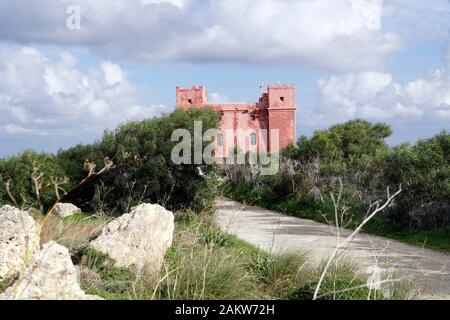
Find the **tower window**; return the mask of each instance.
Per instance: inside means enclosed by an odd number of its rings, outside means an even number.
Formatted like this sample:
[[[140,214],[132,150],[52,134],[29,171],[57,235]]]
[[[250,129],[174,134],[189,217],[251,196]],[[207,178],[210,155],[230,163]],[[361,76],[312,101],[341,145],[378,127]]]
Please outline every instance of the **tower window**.
[[[283,102],[285,101],[285,97],[280,97],[280,101]]]
[[[188,103],[191,104],[193,103],[193,100],[192,99],[188,99]]]
[[[223,134],[218,134],[217,137],[217,145],[220,147],[224,146],[223,145]]]
[[[250,136],[250,141],[251,145],[256,146],[257,144],[257,138],[256,133],[251,133]]]

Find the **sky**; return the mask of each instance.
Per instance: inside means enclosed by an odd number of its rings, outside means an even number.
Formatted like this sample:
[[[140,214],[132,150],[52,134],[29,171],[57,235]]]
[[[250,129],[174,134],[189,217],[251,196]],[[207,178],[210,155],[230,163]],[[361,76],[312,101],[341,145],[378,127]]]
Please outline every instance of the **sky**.
[[[395,132],[388,142],[393,145],[430,137],[443,129],[450,130],[450,48],[449,25],[450,6],[448,0],[135,0],[1,0],[0,5],[0,157],[14,155],[25,149],[52,152],[80,143],[89,143],[101,138],[105,129],[113,129],[123,122],[148,118],[171,112],[175,108],[175,86],[206,85],[211,102],[255,102],[260,94],[259,83],[292,83],[296,85],[297,113],[297,135],[311,135],[315,131],[355,118],[388,123]]]

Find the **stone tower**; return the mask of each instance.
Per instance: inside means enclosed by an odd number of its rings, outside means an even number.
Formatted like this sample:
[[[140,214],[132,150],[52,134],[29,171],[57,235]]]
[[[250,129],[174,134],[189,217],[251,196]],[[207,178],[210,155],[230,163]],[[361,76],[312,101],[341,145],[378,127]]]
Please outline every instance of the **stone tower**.
[[[267,90],[256,103],[240,103],[208,104],[207,92],[204,86],[188,88],[176,87],[176,106],[183,109],[200,108],[209,106],[219,112],[222,117],[219,129],[221,133],[216,142],[216,157],[226,157],[231,149],[237,146],[244,152],[255,151],[275,152],[296,142],[296,128],[295,115],[296,111],[295,90],[295,85],[269,85]],[[245,139],[237,139],[238,132],[246,134]]]

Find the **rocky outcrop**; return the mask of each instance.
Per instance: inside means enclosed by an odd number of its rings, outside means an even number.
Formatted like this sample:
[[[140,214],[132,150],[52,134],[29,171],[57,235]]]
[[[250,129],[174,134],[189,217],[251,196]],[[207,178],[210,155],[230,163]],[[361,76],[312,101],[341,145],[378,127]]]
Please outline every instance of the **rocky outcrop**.
[[[58,203],[55,208],[54,213],[62,218],[69,217],[77,213],[81,212],[81,209],[80,209],[74,205],[69,203]]]
[[[35,254],[27,265],[20,278],[0,296],[0,300],[97,300],[101,298],[88,295],[79,287],[77,276],[77,271],[75,267],[72,263],[68,249],[54,242],[50,242],[43,246],[42,249]]]
[[[147,204],[143,204],[132,209],[131,213],[125,214],[107,225],[103,228],[99,237],[89,244],[91,247],[107,255],[114,260],[117,267],[129,267],[134,266],[138,274],[145,268],[146,272],[154,273],[159,272],[163,261],[166,250],[171,246],[173,237],[174,225],[174,217],[173,213],[158,205]]]
[[[34,219],[29,214],[14,207],[6,205],[0,208],[0,281],[1,281],[13,275],[22,269],[26,261],[35,251],[39,249],[39,234],[38,227]]]

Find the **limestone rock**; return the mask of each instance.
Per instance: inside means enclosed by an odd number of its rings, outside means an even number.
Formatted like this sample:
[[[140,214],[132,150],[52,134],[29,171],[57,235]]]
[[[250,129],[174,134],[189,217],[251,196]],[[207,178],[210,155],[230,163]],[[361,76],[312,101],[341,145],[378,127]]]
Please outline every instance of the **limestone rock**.
[[[0,208],[0,281],[1,281],[13,275],[21,270],[25,262],[26,258],[31,256],[35,251],[39,249],[39,241],[40,243],[38,227],[34,219],[29,214],[14,207],[6,205]]]
[[[116,267],[128,267],[135,266],[137,274],[141,272],[144,266],[151,273],[159,272],[162,265],[166,250],[171,246],[173,238],[174,226],[174,216],[172,212],[168,211],[163,206],[148,204],[142,204],[132,209],[129,214],[125,214],[107,225],[103,228],[99,237],[91,242],[90,246],[95,249],[106,254],[115,261]]]
[[[55,208],[55,214],[63,218],[72,216],[73,215],[80,212],[82,211],[79,208],[72,204],[68,203],[58,203]]]
[[[80,287],[78,282],[77,271],[71,260],[68,249],[54,242],[50,242],[45,245],[32,258],[20,278],[0,296],[0,300],[96,300],[100,299],[99,297],[87,295]]]

